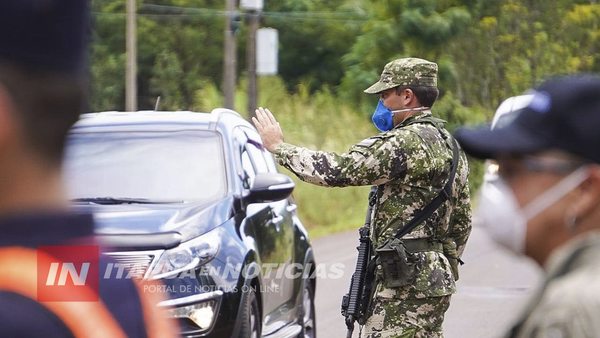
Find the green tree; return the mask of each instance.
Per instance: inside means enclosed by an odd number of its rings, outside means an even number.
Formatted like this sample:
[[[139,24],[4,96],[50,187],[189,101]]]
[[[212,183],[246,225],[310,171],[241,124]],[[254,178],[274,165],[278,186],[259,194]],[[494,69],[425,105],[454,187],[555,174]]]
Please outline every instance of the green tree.
[[[565,69],[583,72],[600,72],[600,57],[598,56],[600,51],[600,4],[592,3],[590,4],[580,4],[573,7],[565,14],[561,29],[563,40],[567,46],[570,54],[566,61]]]
[[[122,109],[124,105],[125,55],[125,41],[124,37],[125,27],[124,15],[114,13],[125,13],[125,1],[94,1],[91,6],[95,14],[94,18],[93,41],[91,53],[91,97],[89,110],[93,111]]]
[[[518,94],[535,85],[550,75],[572,72],[574,69],[564,64],[570,54],[562,34],[561,22],[567,9],[572,6],[573,1],[557,1],[551,2],[540,0],[519,1],[513,0],[495,1],[491,3],[481,0],[473,8],[474,23],[463,37],[454,41],[449,47],[449,54],[456,64],[458,78],[457,82],[459,97],[467,105],[482,105],[489,108],[494,108],[506,97]]]
[[[138,31],[138,106],[142,109],[150,109],[154,107],[156,97],[160,95],[165,104],[171,103],[178,109],[188,109],[192,107],[195,93],[205,81],[220,82],[222,69],[222,45],[224,18],[220,13],[223,5],[221,1],[199,0],[157,0],[150,3],[138,0],[138,13],[137,17]],[[95,20],[94,31],[95,41],[92,51],[92,110],[124,109],[124,101],[125,37],[125,0],[93,0],[92,5]],[[164,83],[165,78],[175,83]]]
[[[182,87],[183,81],[179,81],[183,78],[184,73],[178,58],[175,53],[166,50],[160,53],[156,59],[155,65],[152,71],[154,75],[151,80],[151,85],[153,92],[160,93],[160,95],[163,99],[161,103],[161,108],[165,110],[182,110],[186,105],[184,102],[183,95],[184,91]]]
[[[301,83],[307,84],[310,90],[314,91],[323,86],[335,86],[339,84],[344,73],[343,64],[339,61],[351,48],[363,22],[364,18],[354,7],[347,4],[345,0],[306,0],[302,1],[294,0],[283,0],[281,1],[266,1],[265,8],[268,12],[264,15],[263,24],[277,29],[279,34],[279,73],[286,83],[289,90],[293,89]]]
[[[452,60],[445,58],[444,51],[450,40],[456,38],[468,25],[470,21],[470,14],[461,4],[450,1],[420,0],[391,0],[371,3],[363,8],[368,14],[369,20],[363,27],[362,33],[350,52],[343,58],[348,70],[343,79],[341,89],[342,95],[348,99],[359,98],[360,102],[372,105],[372,100],[364,101],[359,94],[370,84],[377,79],[382,68],[385,63],[397,57],[415,56],[438,61],[440,66],[440,87],[449,90],[454,79]]]

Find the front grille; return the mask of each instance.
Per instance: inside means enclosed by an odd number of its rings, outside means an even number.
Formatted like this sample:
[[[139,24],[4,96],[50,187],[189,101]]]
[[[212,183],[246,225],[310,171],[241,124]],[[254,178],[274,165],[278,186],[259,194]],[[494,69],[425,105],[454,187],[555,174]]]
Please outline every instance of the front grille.
[[[106,254],[119,264],[125,267],[125,269],[129,272],[130,276],[137,278],[143,278],[151,264],[155,256],[146,254],[114,253],[108,253]]]

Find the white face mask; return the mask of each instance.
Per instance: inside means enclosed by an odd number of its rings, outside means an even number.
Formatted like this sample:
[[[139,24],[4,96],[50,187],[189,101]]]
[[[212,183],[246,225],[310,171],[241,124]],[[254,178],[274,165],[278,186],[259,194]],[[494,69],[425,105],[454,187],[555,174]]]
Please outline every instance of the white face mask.
[[[570,174],[527,204],[524,208],[520,208],[511,189],[505,181],[499,177],[493,181],[484,183],[480,191],[478,205],[474,214],[474,219],[487,230],[492,239],[499,244],[518,254],[524,254],[527,222],[557,202],[567,194],[581,184],[588,176],[586,168],[581,167]]]

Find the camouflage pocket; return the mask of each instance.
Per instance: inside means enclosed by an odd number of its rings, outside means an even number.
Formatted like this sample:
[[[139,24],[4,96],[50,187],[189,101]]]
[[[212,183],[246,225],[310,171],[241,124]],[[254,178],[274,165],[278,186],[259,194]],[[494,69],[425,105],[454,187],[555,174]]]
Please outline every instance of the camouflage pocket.
[[[365,324],[365,332],[367,337],[396,338],[411,338],[416,335],[417,329],[413,324],[405,320],[405,315],[402,310],[405,310],[400,301],[394,300],[379,300],[374,309],[373,313]],[[402,313],[397,312],[400,307]]]
[[[458,254],[456,248],[456,243],[452,240],[448,239],[448,240],[443,241],[443,250],[444,254],[447,258],[455,281],[459,280],[459,274],[458,267],[460,259],[459,260]]]
[[[411,284],[415,280],[416,272],[416,258],[413,253],[408,252],[402,240],[395,238],[386,241],[375,250],[377,255],[377,269],[384,286],[388,288],[397,288]]]

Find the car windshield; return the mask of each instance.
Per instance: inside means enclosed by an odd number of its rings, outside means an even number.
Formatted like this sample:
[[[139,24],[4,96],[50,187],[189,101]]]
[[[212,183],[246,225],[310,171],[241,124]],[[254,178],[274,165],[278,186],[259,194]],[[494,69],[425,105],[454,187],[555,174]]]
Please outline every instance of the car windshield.
[[[64,162],[65,180],[70,198],[82,202],[107,201],[135,203],[146,203],[154,201],[167,202],[208,202],[216,200],[224,196],[226,192],[226,176],[221,139],[217,133],[205,131],[182,131],[180,132],[118,132],[72,133],[69,137]]]

